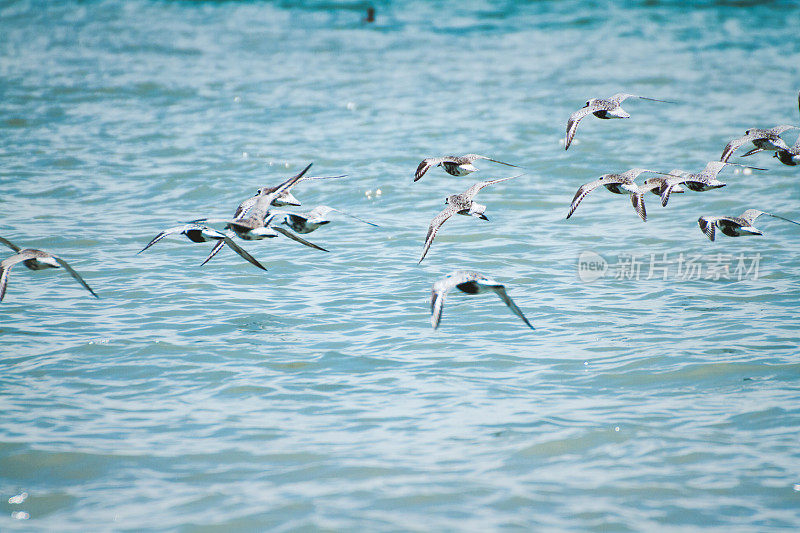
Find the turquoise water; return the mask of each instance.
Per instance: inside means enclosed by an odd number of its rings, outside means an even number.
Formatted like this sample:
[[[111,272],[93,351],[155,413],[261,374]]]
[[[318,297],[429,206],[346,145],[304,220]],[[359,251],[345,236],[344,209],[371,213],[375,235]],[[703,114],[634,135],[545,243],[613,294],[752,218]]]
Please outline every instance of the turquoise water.
[[[0,312],[0,530],[336,531],[367,530],[779,531],[800,528],[800,329],[798,325],[800,228],[765,216],[757,221],[763,237],[706,239],[695,222],[700,215],[736,215],[752,207],[800,219],[798,171],[764,153],[742,160],[769,172],[722,171],[725,189],[673,196],[666,210],[649,194],[647,224],[638,219],[627,198],[595,190],[568,221],[564,217],[577,187],[605,173],[636,167],[698,171],[746,128],[800,123],[796,101],[800,83],[800,9],[788,2],[705,2],[689,10],[678,2],[397,2],[376,4],[377,22],[364,24],[365,4],[329,2],[20,2],[0,2],[0,235],[25,246],[54,251],[70,262],[102,298],[95,300],[63,272],[14,269]],[[211,246],[173,237],[135,255],[159,230],[202,216],[227,216],[259,187],[278,183],[313,161],[312,175],[348,174],[347,179],[301,183],[293,191],[306,207],[327,203],[381,225],[376,229],[343,217],[307,236],[328,254],[281,239],[241,243],[270,270],[259,271],[228,250],[200,268]],[[456,216],[445,224],[422,265],[416,265],[430,219],[444,207],[443,198],[481,180],[512,175],[514,169],[479,161],[480,172],[459,179],[434,168],[416,184],[412,174],[423,157],[472,151],[526,167],[526,175],[480,192],[491,222]],[[532,332],[493,295],[450,294],[439,330],[430,328],[428,298],[434,280],[460,269],[474,269],[502,282],[536,328]],[[584,119],[568,152],[561,143],[567,117],[588,99],[625,91],[678,103],[626,100],[630,120]],[[579,278],[579,256],[608,269],[593,283]]]

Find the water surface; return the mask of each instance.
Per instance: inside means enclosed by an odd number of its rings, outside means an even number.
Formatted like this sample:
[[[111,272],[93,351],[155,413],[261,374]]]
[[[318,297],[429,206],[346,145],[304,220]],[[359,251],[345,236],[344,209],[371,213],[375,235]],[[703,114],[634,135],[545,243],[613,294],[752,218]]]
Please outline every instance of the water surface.
[[[364,24],[365,4],[330,2],[142,2],[7,2],[0,4],[0,179],[3,236],[19,244],[54,251],[69,261],[102,297],[96,301],[63,272],[14,269],[0,315],[3,355],[0,359],[0,530],[383,530],[776,531],[800,526],[798,308],[799,228],[775,219],[758,219],[764,237],[707,240],[695,224],[699,215],[736,215],[752,207],[800,219],[798,172],[763,153],[741,161],[769,169],[767,173],[724,170],[725,189],[673,196],[666,210],[650,195],[645,225],[624,198],[599,189],[587,197],[571,219],[563,219],[579,184],[633,167],[698,171],[746,128],[799,123],[800,45],[797,7],[783,2],[705,2],[689,10],[680,2],[387,2],[376,4],[377,22]],[[328,203],[378,224],[376,229],[343,217],[306,237],[332,251],[325,254],[282,239],[243,243],[270,271],[260,272],[228,250],[201,268],[210,246],[172,238],[135,255],[160,230],[201,216],[227,216],[259,187],[280,182],[313,161],[313,175],[348,174],[347,179],[303,183],[293,191],[306,207]],[[422,265],[416,266],[429,220],[444,207],[443,199],[478,180],[509,176],[514,170],[480,161],[480,173],[456,179],[435,168],[415,184],[412,171],[425,156],[477,152],[524,166],[526,175],[480,192],[491,223],[456,216],[446,223]],[[500,280],[537,329],[531,332],[492,295],[450,294],[439,331],[430,329],[427,296],[434,281],[458,269],[474,269]],[[628,100],[629,121],[582,121],[573,147],[563,151],[565,119],[589,98],[624,91],[678,102],[673,104]],[[589,284],[578,278],[578,257],[585,252],[597,253],[609,266],[605,276]],[[679,258],[693,258],[700,270],[678,272]],[[759,270],[735,274],[739,258],[750,268],[757,256]]]

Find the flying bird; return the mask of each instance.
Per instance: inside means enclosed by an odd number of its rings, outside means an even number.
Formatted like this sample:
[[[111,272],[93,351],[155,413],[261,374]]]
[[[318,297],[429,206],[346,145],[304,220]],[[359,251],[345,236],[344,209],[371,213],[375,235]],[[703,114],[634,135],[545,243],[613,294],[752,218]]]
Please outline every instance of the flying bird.
[[[753,128],[746,130],[745,135],[729,142],[723,150],[720,161],[727,162],[735,151],[744,144],[748,142],[752,142],[755,148],[743,154],[743,158],[758,152],[766,150],[790,150],[790,148],[779,135],[790,129],[800,129],[800,128],[790,125],[780,125],[769,129],[763,129]]]
[[[77,281],[96,298],[100,298],[79,274],[64,260],[58,256],[38,249],[22,249],[11,242],[4,238],[0,237],[0,242],[14,251],[16,253],[0,262],[0,301],[3,300],[8,284],[11,268],[20,262],[30,270],[41,270],[49,268],[62,268]]]
[[[479,169],[472,164],[477,160],[485,160],[516,168],[521,168],[516,165],[510,164],[477,154],[468,154],[461,156],[449,156],[434,158],[425,158],[419,165],[415,173],[414,182],[418,181],[432,167],[442,166],[447,173],[454,176],[465,176]]]
[[[445,199],[446,208],[435,217],[430,224],[426,238],[425,244],[420,258],[418,264],[424,259],[439,229],[445,221],[455,214],[471,216],[484,220],[488,220],[484,213],[487,207],[472,200],[481,189],[487,186],[521,176],[522,174],[517,175],[501,179],[479,182],[475,184],[462,193],[449,196]]]
[[[303,176],[282,192],[272,200],[271,205],[275,207],[297,206],[301,205],[300,201],[291,193],[291,188],[301,181],[328,179],[337,179],[346,177],[346,175],[339,175],[335,176]],[[271,187],[263,187],[258,190],[255,195],[241,202],[234,214],[234,218],[238,217],[242,212],[252,207],[261,192],[270,193],[274,193],[281,185]]]
[[[523,320],[526,325],[532,329],[534,328],[520,309],[507,294],[505,286],[477,272],[463,271],[457,271],[449,274],[445,278],[434,283],[431,295],[431,324],[434,329],[438,328],[441,318],[446,293],[454,287],[467,294],[478,294],[490,291],[494,291],[512,311]]]
[[[239,237],[245,240],[258,240],[276,237],[281,234],[304,245],[323,251],[329,251],[298,236],[287,229],[272,224],[274,221],[277,225],[276,214],[270,214],[270,208],[274,200],[280,197],[302,178],[312,165],[310,164],[296,175],[275,187],[261,188],[253,203],[243,209],[238,209],[233,219],[200,219],[191,222],[223,223]],[[206,259],[202,262],[201,266],[205,264],[219,252],[228,243],[224,240],[219,240],[214,246]]]
[[[765,215],[800,225],[800,223],[781,216],[753,209],[748,209],[738,217],[720,216],[702,216],[698,219],[698,223],[702,231],[711,241],[715,241],[715,227],[719,227],[723,234],[734,237],[753,235],[762,235],[762,232],[753,226],[756,219],[761,215]]]
[[[296,213],[287,213],[281,222],[289,227],[297,233],[306,234],[311,232],[317,229],[321,226],[332,222],[328,215],[332,212],[337,212],[355,219],[371,226],[378,227],[378,225],[367,221],[356,216],[328,206],[320,205],[305,213],[298,214]]]
[[[646,213],[643,194],[657,186],[657,182],[651,182],[651,185],[643,188],[633,181],[644,172],[666,175],[665,173],[641,168],[634,168],[620,174],[604,174],[594,181],[582,185],[576,193],[572,201],[566,218],[569,219],[575,211],[581,202],[587,195],[598,187],[603,186],[611,192],[617,194],[630,194],[632,205],[641,218],[646,222]]]
[[[659,197],[668,184],[668,176],[679,177],[690,173],[679,169],[674,169],[662,176],[654,176],[645,180],[640,188],[645,192],[648,191]],[[683,193],[684,191],[680,185],[675,185],[670,193]]]
[[[717,175],[726,165],[741,166],[755,170],[767,170],[762,168],[752,167],[719,161],[709,161],[701,173],[684,173],[679,177],[668,177],[661,191],[661,200],[662,206],[666,206],[672,193],[678,185],[684,185],[689,189],[693,191],[700,192],[723,187],[727,184],[717,179]]]
[[[618,93],[606,99],[593,98],[587,101],[583,107],[570,115],[567,123],[565,145],[565,150],[567,150],[572,142],[576,133],[579,122],[585,117],[591,114],[601,119],[618,119],[629,118],[630,116],[621,106],[622,102],[629,98],[635,98],[666,103],[676,103],[670,101],[654,99],[626,93]]]
[[[227,235],[212,228],[202,225],[194,223],[190,223],[179,226],[169,228],[161,232],[154,238],[141,250],[136,255],[140,254],[169,235],[177,234],[181,234],[187,237],[190,241],[198,243],[212,241],[212,240],[222,242],[229,245],[237,254],[258,268],[266,271],[267,269],[251,255],[237,244]]]
[[[304,245],[321,251],[328,252],[328,250],[322,247],[308,241],[296,235],[287,229],[280,227],[277,220],[278,215],[274,214],[268,216],[265,220],[255,218],[240,220],[225,220],[227,223],[227,228],[233,230],[236,235],[245,240],[259,240],[278,237],[279,234]],[[204,265],[220,251],[228,241],[222,240],[217,242],[212,249],[207,257],[200,265]]]

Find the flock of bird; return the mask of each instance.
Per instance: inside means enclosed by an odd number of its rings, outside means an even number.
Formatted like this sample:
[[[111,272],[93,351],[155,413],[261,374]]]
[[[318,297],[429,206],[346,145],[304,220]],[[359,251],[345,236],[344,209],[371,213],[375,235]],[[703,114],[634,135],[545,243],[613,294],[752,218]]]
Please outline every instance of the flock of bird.
[[[234,237],[250,241],[277,237],[283,235],[308,247],[327,252],[324,248],[299,237],[296,233],[307,234],[331,222],[330,213],[336,212],[346,215],[372,226],[377,225],[329,206],[321,205],[305,213],[278,211],[271,208],[301,206],[300,201],[292,195],[291,189],[302,180],[334,179],[347,177],[343,175],[318,177],[305,175],[312,165],[310,164],[298,174],[276,186],[259,188],[255,195],[242,201],[231,218],[201,218],[161,231],[137,254],[143,252],[170,235],[182,235],[194,243],[215,241],[213,248],[201,265],[207,264],[226,245],[248,262],[260,269],[267,270],[256,258],[235,242]],[[0,242],[15,251],[14,255],[0,262],[0,302],[5,294],[11,267],[21,262],[31,270],[62,267],[94,296],[98,297],[81,276],[76,272],[60,257],[41,250],[20,248],[0,236]],[[210,226],[217,223],[224,224],[224,230],[219,230]]]
[[[139,253],[143,252],[166,237],[179,233],[195,243],[216,241],[202,265],[208,262],[226,246],[257,268],[267,270],[258,260],[236,243],[235,238],[250,241],[284,236],[306,246],[325,252],[329,251],[297,235],[307,234],[330,222],[329,215],[335,211],[372,226],[377,225],[345,212],[323,205],[302,213],[273,209],[300,206],[300,202],[290,192],[302,180],[345,178],[345,175],[314,177],[306,175],[311,163],[299,173],[276,186],[261,187],[254,195],[242,201],[231,218],[201,218],[161,231]],[[630,196],[633,207],[643,221],[647,220],[644,197],[649,192],[660,197],[662,206],[666,207],[672,193],[685,193],[684,188],[698,192],[724,187],[725,183],[716,178],[722,169],[731,165],[757,170],[767,169],[730,163],[729,158],[741,147],[751,142],[754,147],[741,156],[746,157],[764,151],[774,151],[773,157],[788,166],[800,165],[800,135],[792,147],[787,145],[780,135],[798,126],[780,125],[769,129],[752,128],[726,145],[719,160],[710,161],[701,172],[692,173],[678,169],[665,172],[635,167],[622,173],[609,173],[580,186],[571,203],[566,218],[570,218],[587,195],[602,186],[613,193]],[[534,327],[507,293],[504,285],[480,273],[468,271],[457,271],[434,283],[431,296],[431,326],[438,329],[446,295],[453,287],[466,294],[478,294],[492,290],[529,328]],[[474,198],[483,188],[522,176],[518,174],[504,178],[477,182],[461,193],[448,196],[445,200],[446,206],[430,223],[418,264],[423,261],[442,225],[455,214],[489,220],[485,213],[487,206],[475,202]],[[16,253],[0,262],[0,302],[5,295],[11,268],[19,262],[31,270],[61,267],[97,299],[96,294],[81,276],[64,260],[55,254],[35,249],[22,249],[1,236],[0,243],[12,249]],[[631,117],[622,107],[622,101],[632,98],[668,103],[673,102],[624,93],[620,93],[604,99],[596,98],[588,100],[584,106],[570,115],[566,127],[565,150],[573,143],[580,120],[592,115],[600,119],[622,119]],[[701,230],[711,241],[715,240],[715,227],[728,236],[763,235],[753,224],[759,216],[765,215],[800,225],[800,223],[782,216],[748,208],[739,216],[702,216],[697,220]],[[473,163],[483,160],[517,168],[523,167],[478,154],[426,158],[419,165],[414,175],[415,182],[421,179],[431,168],[440,167],[448,174],[459,177],[466,176],[478,170]],[[655,174],[639,184],[634,181],[643,173]],[[213,224],[224,224],[223,230],[212,228]]]
[[[202,265],[207,263],[226,245],[256,267],[266,271],[267,269],[251,255],[235,243],[233,236],[246,240],[259,240],[276,237],[283,235],[308,247],[327,252],[328,250],[300,237],[282,225],[300,229],[299,233],[308,233],[331,221],[325,216],[335,209],[325,206],[319,206],[309,214],[300,214],[273,212],[272,207],[300,206],[300,202],[290,193],[292,187],[302,180],[342,178],[346,176],[304,177],[312,165],[310,163],[305,169],[277,186],[260,188],[255,195],[241,202],[231,218],[205,218],[194,220],[186,224],[170,228],[161,232],[138,253],[143,252],[167,236],[173,234],[182,234],[194,242],[217,241]],[[221,222],[230,233],[224,233],[207,225]]]
[[[729,158],[739,148],[750,141],[755,147],[742,156],[746,157],[765,150],[775,151],[774,157],[786,165],[795,166],[800,162],[800,136],[791,148],[779,136],[790,129],[800,129],[790,125],[781,125],[768,129],[748,129],[743,136],[729,142],[725,147],[719,161],[710,161],[702,171],[693,173],[678,169],[665,172],[635,167],[622,173],[605,174],[593,181],[581,185],[572,200],[566,218],[570,218],[583,200],[589,193],[601,186],[613,193],[630,196],[633,207],[643,221],[647,220],[644,195],[649,192],[660,197],[662,206],[666,207],[672,193],[684,193],[684,187],[697,193],[726,186],[716,177],[724,167],[731,165],[757,170],[767,169],[729,163]],[[431,299],[431,323],[435,329],[440,322],[443,303],[447,291],[455,287],[468,294],[476,294],[490,290],[496,292],[506,305],[529,326],[534,328],[506,292],[504,286],[476,272],[456,271],[434,284]],[[420,262],[424,259],[441,225],[455,213],[488,220],[485,214],[486,207],[474,201],[476,194],[485,187],[517,177],[478,182],[462,193],[449,196],[445,201],[447,207],[433,219],[429,227]],[[619,93],[607,98],[589,99],[584,106],[570,115],[566,127],[565,150],[569,150],[581,120],[591,115],[601,119],[621,119],[631,117],[622,107],[622,101],[632,98],[668,103],[675,103],[626,93]],[[796,221],[777,215],[749,208],[741,216],[702,216],[697,220],[701,230],[713,242],[715,238],[715,228],[719,228],[723,234],[734,237],[763,234],[752,225],[759,216],[766,215],[800,225]],[[440,166],[450,175],[463,176],[478,170],[473,163],[480,159],[516,167],[511,164],[477,154],[423,159],[416,171],[414,181],[418,181],[431,167]],[[635,180],[643,173],[656,174],[639,185]],[[800,109],[800,93],[797,105]]]
[[[566,218],[570,218],[580,203],[589,192],[601,186],[616,194],[629,194],[634,208],[641,218],[646,221],[644,194],[650,192],[660,196],[662,206],[666,207],[672,193],[684,193],[683,186],[692,191],[700,192],[723,187],[727,184],[716,177],[725,166],[739,166],[754,170],[767,170],[762,168],[730,163],[729,159],[737,149],[750,142],[755,147],[741,155],[745,158],[761,151],[774,151],[774,157],[785,165],[796,166],[800,161],[800,135],[792,148],[779,136],[787,131],[800,128],[790,125],[780,125],[769,129],[753,128],[746,130],[745,135],[732,140],[724,147],[720,159],[708,162],[705,168],[699,173],[692,173],[675,168],[667,173],[639,168],[634,168],[620,174],[606,174],[580,187],[574,197]],[[734,237],[749,235],[762,235],[761,231],[752,225],[761,214],[800,225],[800,223],[781,216],[749,208],[740,217],[726,216],[702,216],[697,220],[701,230],[711,241],[715,240],[714,226],[720,228],[723,234]],[[601,119],[630,118],[629,114],[622,109],[621,105],[624,100],[634,97],[659,102],[674,103],[625,93],[619,93],[607,99],[593,99],[586,102],[585,106],[572,114],[568,120],[565,149],[568,149],[576,133],[579,122],[591,113]],[[639,185],[634,180],[642,173],[661,174],[649,178]],[[797,99],[800,110],[800,92]]]

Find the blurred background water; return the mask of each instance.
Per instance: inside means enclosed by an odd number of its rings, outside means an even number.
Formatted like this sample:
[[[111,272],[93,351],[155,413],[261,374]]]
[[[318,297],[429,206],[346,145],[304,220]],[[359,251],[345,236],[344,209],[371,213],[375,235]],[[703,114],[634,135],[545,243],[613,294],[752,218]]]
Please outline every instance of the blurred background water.
[[[800,524],[799,228],[775,219],[758,219],[764,237],[707,240],[695,223],[699,215],[736,215],[752,207],[800,219],[798,172],[764,153],[742,160],[769,172],[722,171],[725,189],[673,196],[666,210],[649,194],[647,224],[638,219],[627,198],[596,190],[570,219],[563,219],[576,188],[602,174],[637,167],[699,171],[747,128],[800,123],[800,11],[793,2],[552,2],[376,2],[376,22],[365,23],[367,3],[358,2],[22,1],[0,2],[0,234],[18,244],[58,252],[102,297],[96,301],[62,271],[14,268],[0,312],[0,529],[77,531],[156,529],[184,531],[408,530],[753,531],[796,529]],[[343,217],[306,237],[332,251],[324,254],[281,238],[242,244],[270,270],[260,272],[226,249],[206,266],[198,266],[212,245],[171,238],[135,255],[159,230],[202,216],[227,216],[259,187],[280,182],[313,161],[312,175],[348,174],[346,179],[302,183],[293,190],[306,208],[325,203],[377,223],[376,229]],[[434,168],[416,184],[412,175],[421,158],[470,151],[524,166],[527,175],[480,192],[491,223],[457,216],[446,223],[422,265],[416,265],[430,219],[443,208],[443,198],[481,180],[511,175],[514,169],[479,161],[480,172],[458,179]],[[537,328],[531,332],[493,295],[450,294],[439,331],[430,328],[428,298],[432,282],[458,269],[475,269],[499,280]],[[588,99],[625,91],[678,104],[627,100],[628,121],[583,120],[572,148],[563,150],[565,119]],[[578,277],[578,256],[597,253],[608,266],[605,276],[589,284]],[[678,259],[692,257],[702,270],[678,273]],[[737,258],[759,269],[736,275]],[[711,263],[730,266],[714,280]],[[652,270],[651,257],[669,270]]]

